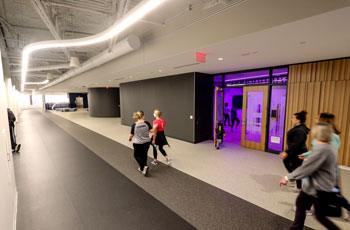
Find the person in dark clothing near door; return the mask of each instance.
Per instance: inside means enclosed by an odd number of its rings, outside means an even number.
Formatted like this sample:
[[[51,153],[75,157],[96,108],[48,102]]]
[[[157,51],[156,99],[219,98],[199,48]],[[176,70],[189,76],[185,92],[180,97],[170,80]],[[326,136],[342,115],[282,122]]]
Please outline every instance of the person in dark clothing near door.
[[[8,108],[7,110],[8,114],[8,118],[10,134],[11,144],[12,148],[12,152],[14,152],[18,153],[20,151],[21,145],[16,143],[15,128],[15,124],[16,118],[13,112]]]
[[[307,134],[308,136],[310,130],[305,124],[307,112],[306,111],[302,111],[294,114],[292,118],[292,123],[294,127],[288,131],[287,136],[287,151],[280,153],[280,156],[283,160],[285,166],[289,173],[293,172],[296,169],[301,165],[303,161],[297,156],[308,151],[306,144],[307,138]],[[297,190],[301,192],[302,185],[302,181],[297,179]]]
[[[138,120],[133,125],[131,129],[131,132],[129,136],[129,141],[133,141],[134,153],[134,157],[137,162],[138,162],[139,166],[138,171],[142,173],[145,177],[147,174],[148,170],[147,161],[148,151],[150,144],[151,139],[150,139],[149,134],[152,130],[152,127],[149,122],[145,121],[144,118],[144,112],[142,111],[138,111],[133,114],[133,118]]]
[[[220,145],[223,141],[223,137],[226,136],[225,129],[224,131],[223,125],[222,123],[218,123],[218,127],[216,129],[216,140],[215,145],[216,149],[220,149]]]
[[[226,121],[228,124],[229,127],[230,125],[230,109],[228,107],[228,103],[225,103],[224,114],[224,120],[225,118],[224,122],[224,126],[226,126]]]
[[[234,104],[231,110],[231,132],[233,132],[233,128],[235,121],[236,123],[236,127],[235,127],[237,131],[237,129],[240,123],[240,121],[237,116],[237,110],[235,105]]]

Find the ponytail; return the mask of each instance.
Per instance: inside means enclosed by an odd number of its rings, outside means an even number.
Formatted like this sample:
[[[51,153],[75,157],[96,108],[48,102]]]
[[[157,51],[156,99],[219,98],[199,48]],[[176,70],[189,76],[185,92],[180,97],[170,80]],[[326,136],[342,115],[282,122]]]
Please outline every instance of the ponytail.
[[[304,124],[306,121],[306,117],[307,113],[304,109],[303,111],[294,114],[297,120],[299,120],[301,124]]]
[[[138,111],[133,114],[133,119],[142,119],[144,116],[144,112],[142,111]]]

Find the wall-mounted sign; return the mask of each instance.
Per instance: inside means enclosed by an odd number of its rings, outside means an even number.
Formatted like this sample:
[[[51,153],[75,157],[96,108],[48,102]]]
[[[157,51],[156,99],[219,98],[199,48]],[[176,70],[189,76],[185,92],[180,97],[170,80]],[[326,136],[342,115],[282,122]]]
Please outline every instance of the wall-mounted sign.
[[[281,144],[280,143],[280,137],[271,136],[271,143]]]
[[[206,54],[204,53],[197,52],[196,55],[196,61],[198,62],[205,63],[206,61]]]

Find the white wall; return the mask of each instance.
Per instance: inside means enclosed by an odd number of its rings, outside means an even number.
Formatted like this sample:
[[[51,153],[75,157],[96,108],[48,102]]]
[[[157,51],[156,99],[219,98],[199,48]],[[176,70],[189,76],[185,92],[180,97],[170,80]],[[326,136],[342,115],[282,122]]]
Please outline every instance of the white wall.
[[[17,192],[15,180],[13,161],[12,152],[10,143],[9,128],[7,113],[7,102],[6,88],[4,80],[1,56],[0,52],[0,225],[2,230],[15,230],[15,224],[17,208]]]

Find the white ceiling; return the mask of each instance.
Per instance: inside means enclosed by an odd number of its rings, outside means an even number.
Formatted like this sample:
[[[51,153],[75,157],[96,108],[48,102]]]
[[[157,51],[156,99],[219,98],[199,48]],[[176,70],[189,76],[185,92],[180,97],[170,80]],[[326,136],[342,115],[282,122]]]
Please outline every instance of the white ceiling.
[[[138,50],[44,90],[47,92],[73,92],[86,91],[86,87],[119,86],[120,82],[125,82],[164,76],[188,72],[216,73],[311,61],[350,56],[350,29],[349,31],[350,13],[349,0],[298,0],[292,1],[270,0],[248,0],[234,7],[229,6],[238,0],[225,0],[224,3],[208,5],[217,2],[210,0],[168,0],[165,4],[144,19],[148,23],[140,22],[122,34],[119,38],[123,38],[129,34],[136,34],[141,38],[142,47]],[[80,9],[79,13],[71,8],[69,13],[57,6],[60,26],[66,36],[81,37],[96,33],[108,27],[110,23],[102,23],[99,28],[98,17],[93,18],[97,21],[86,23],[91,26],[84,27],[81,22],[85,20]],[[52,38],[44,23],[35,26],[43,28],[41,33],[28,33],[27,38],[22,31],[20,35],[30,40],[30,35],[38,41]],[[96,47],[75,49],[74,52],[81,52],[86,59],[108,47],[106,43]],[[199,51],[207,53],[207,63],[174,69],[174,67],[195,63],[195,53]],[[51,52],[39,52],[38,57],[67,60],[63,53]],[[113,15],[101,6],[106,12],[105,19],[111,19]],[[79,0],[81,8],[89,0]],[[73,23],[68,19],[70,14],[76,18]],[[114,0],[105,0],[105,5],[111,4]],[[45,2],[62,2],[57,0],[45,0]],[[192,10],[188,10],[188,3],[192,3]],[[29,0],[15,0],[19,2],[29,2]],[[63,0],[67,3],[75,2],[72,0]],[[83,11],[89,16],[93,12]],[[225,59],[218,62],[219,56]],[[89,8],[87,3],[84,8]],[[36,65],[35,60],[31,65]],[[26,28],[22,30],[31,30]]]

